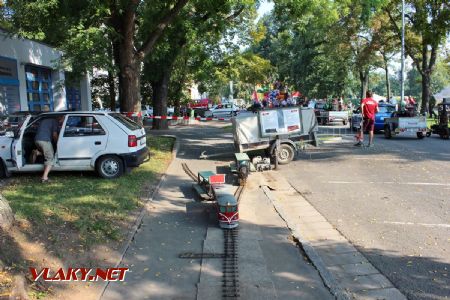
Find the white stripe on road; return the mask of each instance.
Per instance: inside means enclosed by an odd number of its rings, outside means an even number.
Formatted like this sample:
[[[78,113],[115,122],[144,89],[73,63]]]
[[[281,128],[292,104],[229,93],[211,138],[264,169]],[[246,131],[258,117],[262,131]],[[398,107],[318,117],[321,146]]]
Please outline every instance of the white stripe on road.
[[[381,158],[363,157],[354,157],[353,159],[359,160],[363,160],[380,161],[408,161],[407,159],[399,158]]]
[[[449,186],[450,188],[450,183],[440,183],[420,182],[379,182],[359,181],[329,181],[326,183],[333,184],[386,184],[405,185],[412,185],[431,186]]]
[[[450,228],[450,224],[431,224],[421,223],[403,222],[397,222],[385,221],[382,223],[386,224],[401,225],[412,225],[416,226],[433,227]]]

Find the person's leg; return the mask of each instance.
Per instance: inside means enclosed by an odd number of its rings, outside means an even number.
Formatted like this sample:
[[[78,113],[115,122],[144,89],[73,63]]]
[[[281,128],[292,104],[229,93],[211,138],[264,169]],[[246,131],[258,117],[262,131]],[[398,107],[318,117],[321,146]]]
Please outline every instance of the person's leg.
[[[373,120],[369,120],[368,128],[369,132],[369,144],[367,145],[372,146],[373,146],[374,132],[375,121]]]
[[[38,146],[41,148],[44,155],[45,160],[44,163],[44,172],[41,178],[41,180],[46,181],[48,180],[48,175],[52,167],[54,158],[54,151],[53,146],[51,142],[39,141],[37,141]]]
[[[51,170],[52,166],[53,165],[45,165],[44,170],[44,171],[43,175],[41,179],[44,180],[48,180],[48,175]]]
[[[356,142],[355,146],[362,146],[363,144],[364,137],[364,133],[366,126],[366,120],[363,120],[360,125],[360,128],[357,135],[357,144]]]

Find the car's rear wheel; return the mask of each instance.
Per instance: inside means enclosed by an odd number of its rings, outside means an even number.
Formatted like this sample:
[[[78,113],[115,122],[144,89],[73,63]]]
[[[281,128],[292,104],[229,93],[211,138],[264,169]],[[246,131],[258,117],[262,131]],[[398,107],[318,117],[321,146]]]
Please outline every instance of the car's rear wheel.
[[[124,168],[123,161],[118,156],[112,155],[107,155],[102,157],[97,161],[96,168],[97,171],[100,176],[107,179],[111,179],[119,177],[123,174],[124,170]]]

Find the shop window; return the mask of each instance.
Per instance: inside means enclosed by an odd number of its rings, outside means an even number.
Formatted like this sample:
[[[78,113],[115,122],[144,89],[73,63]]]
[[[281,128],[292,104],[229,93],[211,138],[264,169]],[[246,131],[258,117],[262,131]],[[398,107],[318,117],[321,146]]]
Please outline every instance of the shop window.
[[[27,65],[25,66],[27,85],[27,97],[29,109],[31,111],[53,111],[53,101],[51,85],[51,70],[34,66]]]

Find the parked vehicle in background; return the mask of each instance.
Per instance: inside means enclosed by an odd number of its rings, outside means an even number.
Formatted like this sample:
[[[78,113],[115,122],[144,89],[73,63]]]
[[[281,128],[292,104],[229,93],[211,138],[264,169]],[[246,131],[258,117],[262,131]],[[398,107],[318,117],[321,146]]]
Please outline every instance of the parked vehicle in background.
[[[326,103],[327,102],[317,102],[314,107],[314,112],[316,116],[318,119],[318,121],[322,113],[323,112],[325,111]]]
[[[325,125],[336,122],[342,122],[344,126],[348,123],[349,117],[348,111],[329,111],[325,110],[320,112],[320,117],[318,117],[319,124]]]
[[[396,106],[388,103],[379,103],[378,106],[378,111],[375,116],[375,124],[374,129],[375,131],[379,131],[384,130],[384,124],[385,126],[384,120],[393,116],[396,110]],[[359,106],[356,110],[355,109],[351,118],[350,127],[355,131],[359,129],[362,120],[361,109]]]
[[[426,136],[427,130],[427,124],[425,116],[416,116],[412,117],[408,116],[404,117],[398,116],[393,117],[384,119],[384,134],[387,139],[389,139],[396,135],[401,134],[415,134],[418,139],[422,139]]]
[[[206,111],[205,112],[205,117],[216,117],[231,116],[235,116],[238,114],[239,110],[237,106],[233,103],[226,103],[222,104],[219,104],[214,106],[210,109]]]
[[[148,157],[148,149],[146,145],[146,136],[144,128],[131,120],[118,113],[112,112],[89,112],[54,112],[35,115],[28,114],[22,124],[0,138],[0,176],[7,176],[12,172],[35,172],[44,170],[43,158],[41,154],[35,161],[33,153],[37,150],[34,140],[40,122],[45,119],[52,118],[64,117],[56,146],[55,161],[52,171],[96,171],[102,178],[115,178],[121,176],[128,168],[137,167]]]
[[[142,105],[141,110],[143,120],[144,119],[148,119],[152,117],[153,117],[153,107],[152,107],[148,105]]]
[[[211,105],[211,101],[210,100],[206,98],[206,99],[193,100],[187,105],[186,114],[190,116],[192,111],[193,111],[194,118],[195,117],[203,117],[205,116],[205,112],[208,110]]]

